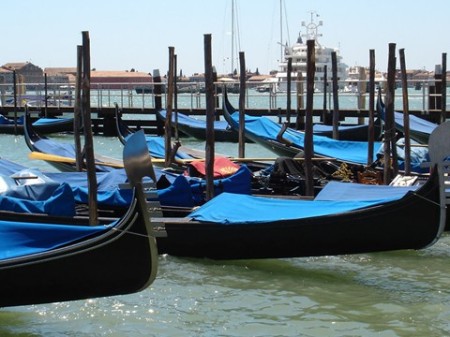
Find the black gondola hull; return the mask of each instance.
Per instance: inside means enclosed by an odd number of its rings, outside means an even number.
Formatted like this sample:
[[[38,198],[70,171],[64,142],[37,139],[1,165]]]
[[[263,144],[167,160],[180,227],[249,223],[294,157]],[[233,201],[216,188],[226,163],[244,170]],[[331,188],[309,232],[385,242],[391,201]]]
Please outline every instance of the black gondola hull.
[[[199,257],[215,259],[241,259],[303,257],[363,253],[407,249],[420,249],[432,244],[440,235],[439,187],[436,176],[420,189],[420,192],[411,193],[399,200],[366,209],[334,215],[292,220],[283,220],[261,224],[221,224],[192,222],[180,223],[166,223],[167,238],[158,238],[158,248],[160,253],[189,257]]]

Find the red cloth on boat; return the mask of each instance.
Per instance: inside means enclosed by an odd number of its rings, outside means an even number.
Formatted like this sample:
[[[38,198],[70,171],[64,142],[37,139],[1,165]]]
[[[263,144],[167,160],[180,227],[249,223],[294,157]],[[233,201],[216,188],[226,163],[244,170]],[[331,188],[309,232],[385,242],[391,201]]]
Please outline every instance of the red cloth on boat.
[[[240,167],[239,165],[233,162],[229,159],[225,157],[215,157],[214,162],[214,172],[213,174],[214,178],[221,178],[229,176],[237,172]],[[206,164],[204,160],[195,160],[188,164],[188,170],[187,174],[190,176],[204,177],[206,174]]]

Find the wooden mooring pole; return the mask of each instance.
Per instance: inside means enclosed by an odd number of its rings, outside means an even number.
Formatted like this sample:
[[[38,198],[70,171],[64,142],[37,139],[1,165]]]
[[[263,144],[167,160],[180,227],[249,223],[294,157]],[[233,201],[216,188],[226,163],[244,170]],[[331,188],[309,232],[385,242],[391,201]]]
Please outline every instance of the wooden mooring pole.
[[[244,158],[245,156],[245,92],[246,88],[245,81],[245,75],[246,71],[245,66],[245,55],[243,52],[239,52],[240,70],[240,84],[239,107],[239,157]]]
[[[206,118],[206,132],[205,155],[206,187],[206,200],[211,200],[214,196],[214,180],[213,182],[215,153],[214,144],[214,122],[215,118],[214,114],[215,110],[214,95],[213,69],[212,62],[211,34],[204,34],[204,58],[205,72]]]
[[[164,130],[165,134],[164,138],[165,142],[165,167],[170,167],[172,160],[172,121],[173,102],[174,78],[174,47],[169,47],[169,67],[167,83],[167,95],[166,112],[165,125]]]
[[[305,138],[304,142],[305,174],[305,196],[314,196],[312,164],[312,159],[314,155],[313,132],[313,118],[312,114],[313,108],[314,84],[315,72],[315,40],[308,40],[307,43],[307,94],[305,116]]]
[[[374,156],[374,140],[375,142],[374,136],[375,132],[374,119],[375,92],[375,52],[372,48],[369,52],[369,101],[368,124],[368,157],[367,164],[368,166],[372,164]]]
[[[389,184],[397,171],[396,169],[397,165],[396,160],[395,133],[394,112],[395,78],[395,73],[396,71],[395,66],[396,62],[395,51],[396,46],[395,43],[390,43],[389,46],[388,62],[387,83],[385,103],[386,111],[386,125],[384,137],[384,183]]]
[[[331,54],[332,60],[332,80],[333,86],[332,84],[333,96],[333,117],[332,121],[333,126],[332,137],[334,139],[339,139],[339,133],[338,129],[339,121],[339,108],[338,87],[337,64],[337,57],[336,52],[333,51]]]
[[[82,95],[81,97],[84,126],[85,144],[85,150],[86,166],[88,177],[89,201],[89,221],[90,225],[98,225],[97,192],[97,182],[93,140],[91,116],[90,95],[90,71],[91,67],[90,56],[90,43],[89,32],[85,31],[82,33],[83,59],[82,63],[83,67],[82,82]]]
[[[411,172],[410,164],[411,162],[411,155],[410,126],[409,111],[408,90],[407,79],[406,66],[404,50],[403,48],[399,50],[400,64],[401,71],[403,106],[403,121],[404,125],[403,129],[405,145],[404,151],[405,155],[405,175],[409,175]]]
[[[79,45],[77,47],[77,65],[76,76],[75,91],[74,114],[74,140],[75,148],[76,166],[76,170],[81,173],[83,166],[82,148],[81,141],[80,127],[82,124],[81,98],[81,86],[83,61],[83,47]]]

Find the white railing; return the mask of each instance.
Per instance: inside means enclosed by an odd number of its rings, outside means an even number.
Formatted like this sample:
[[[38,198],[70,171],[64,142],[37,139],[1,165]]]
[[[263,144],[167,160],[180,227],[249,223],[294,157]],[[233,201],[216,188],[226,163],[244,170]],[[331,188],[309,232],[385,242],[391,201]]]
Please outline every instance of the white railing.
[[[74,88],[64,83],[48,84],[46,90],[43,84],[30,83],[32,84],[22,84],[16,87],[16,102],[11,84],[0,84],[0,102],[2,106],[15,106],[22,107],[26,104],[41,107],[46,106],[74,106]],[[137,92],[135,88],[153,88],[154,83],[103,83],[101,84],[91,84],[91,104],[92,108],[114,107],[116,103],[122,108],[150,109],[155,107],[155,95],[151,92]],[[262,109],[270,111],[276,111],[287,108],[287,93],[279,91],[275,83],[252,83],[248,82],[246,92],[246,109]],[[206,101],[202,83],[196,82],[184,82],[179,85],[176,106],[181,109],[203,109],[206,105]],[[434,81],[421,81],[415,83],[408,91],[408,98],[410,110],[428,113],[429,99],[440,96],[440,93],[429,95],[429,87],[435,85]],[[369,97],[367,93],[339,90],[339,108],[346,110],[368,110]],[[239,96],[236,90],[230,90],[239,86],[239,82],[227,83],[230,101],[237,106]],[[291,109],[295,111],[298,101],[302,99],[305,104],[306,97],[305,93],[291,92]],[[397,88],[395,94],[395,110],[401,110],[403,106],[403,99],[402,88]],[[315,92],[314,97],[314,109],[323,109],[324,92]],[[330,89],[325,97],[328,109],[333,109],[333,97]],[[220,90],[225,83],[215,82],[217,98],[221,97]],[[167,95],[164,91],[162,95],[162,106],[166,106]],[[341,87],[345,87],[345,83],[341,83]],[[219,107],[222,102],[218,99]],[[446,100],[448,106],[450,100]],[[449,92],[447,87],[447,97]],[[327,87],[331,88],[331,84]]]

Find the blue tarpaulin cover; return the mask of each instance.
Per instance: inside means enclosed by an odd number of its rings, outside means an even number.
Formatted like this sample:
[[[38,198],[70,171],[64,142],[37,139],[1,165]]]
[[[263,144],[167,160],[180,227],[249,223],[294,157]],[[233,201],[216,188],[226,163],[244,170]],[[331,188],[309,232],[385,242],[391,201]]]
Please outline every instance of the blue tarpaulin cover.
[[[15,221],[4,221],[0,220],[0,260],[43,252],[66,245],[94,234],[100,233],[107,230],[108,226],[83,226],[56,224],[50,224],[34,223]]]
[[[157,136],[145,136],[145,138],[150,155],[155,158],[165,158],[165,140],[163,137]],[[184,151],[177,150],[176,154],[175,155],[175,159],[190,159],[193,157],[188,154],[183,152]],[[131,135],[127,136],[130,137]]]
[[[337,140],[323,136],[313,135],[314,154],[334,158],[340,161],[350,163],[363,165],[367,165],[368,142],[362,141],[355,141]],[[266,117],[257,117],[245,115],[245,127],[246,131],[265,139],[275,141],[277,136],[280,132],[282,126],[278,123]],[[420,167],[420,163],[429,161],[427,149],[414,147],[411,150],[411,167],[413,172],[423,173],[423,169]],[[283,134],[284,138],[300,149],[304,149],[305,133],[288,127]],[[374,142],[374,154],[373,161],[376,161],[378,155],[383,154],[384,151],[382,142]],[[400,146],[396,146],[399,160],[399,169],[404,169],[404,152]],[[231,116],[234,122],[238,126],[239,116],[239,112],[234,112]]]
[[[410,130],[412,130],[420,132],[426,134],[431,134],[432,132],[438,125],[422,118],[416,116],[410,113],[409,118],[409,126]],[[395,124],[396,124],[402,128],[404,127],[404,117],[403,113],[399,112],[394,112],[394,114]]]
[[[398,186],[374,185],[342,182],[334,181],[329,181],[315,197],[315,200],[367,200],[384,200],[388,197],[392,199],[398,199],[404,196],[407,192],[416,190],[419,186]]]
[[[319,216],[331,215],[348,212],[377,205],[385,202],[393,200],[393,198],[389,198],[382,200],[359,200],[355,201],[317,200],[310,201],[306,200],[298,200],[275,198],[259,197],[247,195],[223,193],[212,199],[189,215],[193,220],[229,225],[236,224],[251,224],[264,223],[283,220],[307,218]]]
[[[75,216],[75,200],[70,186],[66,183],[47,183],[21,186],[16,186],[0,194],[0,209],[3,210],[25,213],[38,213],[51,215],[70,216]]]
[[[344,161],[363,165],[367,164],[368,142],[335,140],[328,137],[313,135],[314,148],[314,152],[318,155],[335,158]],[[266,117],[258,117],[245,115],[245,130],[266,139],[275,140],[280,131],[282,126],[278,123]],[[283,133],[283,137],[300,149],[304,148],[305,133],[291,128],[287,128],[287,130]],[[374,145],[375,153],[382,148],[382,143],[376,141]],[[231,116],[237,124],[239,120],[239,112],[234,112]],[[373,160],[377,159],[375,154]]]
[[[43,117],[36,120],[33,124],[33,126],[47,126],[51,125],[64,124],[68,122],[73,122],[73,118],[47,118]]]
[[[332,125],[318,124],[314,124],[313,127],[313,132],[317,133],[328,132],[333,131],[333,127]],[[339,125],[339,131],[350,130],[354,129],[353,130],[361,128],[367,128],[367,125]]]
[[[158,180],[163,176],[168,180],[171,185],[165,189],[161,189],[157,191],[161,205],[174,206],[191,207],[200,205],[205,202],[205,196],[206,182],[204,179],[172,174],[155,167],[156,176]],[[28,169],[23,166],[5,159],[0,159],[0,175],[25,175],[38,177],[47,183],[52,182],[59,184],[66,183],[70,186],[74,198],[77,203],[86,203],[88,200],[88,182],[86,172],[43,172],[38,169]],[[97,172],[97,198],[99,205],[120,206],[128,206],[132,197],[132,189],[119,189],[119,184],[127,183],[127,177],[124,169],[116,169],[109,172]],[[216,179],[214,182],[215,195],[225,192],[251,194],[251,171],[243,164],[236,173],[228,177],[220,179]],[[34,178],[29,181],[33,182]]]
[[[192,117],[178,112],[178,124],[182,125],[186,125],[189,126],[193,128],[204,129],[206,130],[206,120],[195,118]],[[214,128],[214,130],[226,130],[230,127],[229,126],[228,122],[223,120],[216,120],[213,122]],[[164,118],[166,118],[167,111],[166,110],[162,110],[158,112]],[[172,121],[174,124],[175,120],[175,115],[173,112],[172,117]]]

